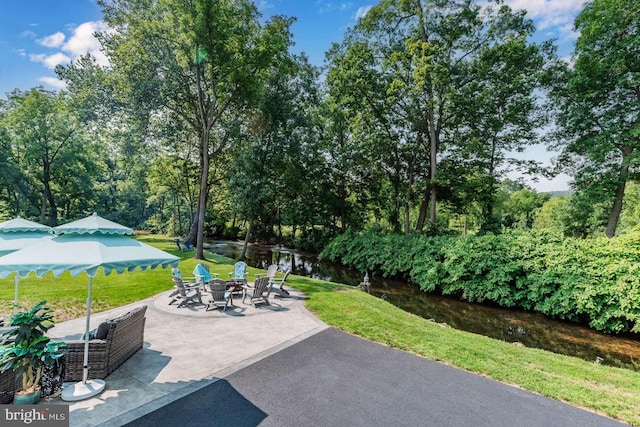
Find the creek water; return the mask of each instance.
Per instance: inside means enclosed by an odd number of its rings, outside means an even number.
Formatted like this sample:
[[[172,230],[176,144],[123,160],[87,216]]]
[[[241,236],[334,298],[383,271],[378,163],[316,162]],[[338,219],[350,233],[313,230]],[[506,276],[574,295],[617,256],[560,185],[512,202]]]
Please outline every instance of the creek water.
[[[454,328],[529,347],[543,349],[557,353],[581,358],[590,361],[640,371],[640,335],[634,334],[614,336],[600,333],[584,326],[555,320],[536,313],[465,302],[456,298],[422,292],[416,284],[373,276],[371,280],[371,294],[382,298],[404,310],[439,323],[445,323]],[[363,280],[363,273],[328,261],[319,261],[316,255],[276,246],[250,245],[246,255],[246,263],[253,267],[265,269],[271,264],[278,264],[281,271],[291,270],[292,274],[320,279],[355,286]],[[242,247],[242,242],[217,241],[208,243],[208,250],[235,259],[239,257]]]

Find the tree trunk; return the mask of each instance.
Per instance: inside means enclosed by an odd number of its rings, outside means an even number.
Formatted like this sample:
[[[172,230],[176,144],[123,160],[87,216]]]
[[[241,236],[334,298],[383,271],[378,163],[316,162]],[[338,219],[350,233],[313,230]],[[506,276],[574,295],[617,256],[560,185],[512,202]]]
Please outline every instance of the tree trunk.
[[[50,189],[49,189],[47,193],[48,193],[48,198],[50,210],[50,224],[54,226],[58,224],[58,212],[57,205]]]
[[[437,145],[435,127],[435,122],[433,119],[433,113],[430,112],[430,146],[430,194],[430,221],[435,228],[437,218],[436,217],[437,190],[436,186],[437,164]]]
[[[47,161],[43,159],[43,188],[39,220],[41,224],[45,224],[46,216],[46,203],[47,205],[49,187],[48,187],[47,183],[48,171],[47,173],[48,166]]]
[[[46,220],[47,204],[49,205],[50,215],[50,224],[53,226],[57,225],[57,206],[53,197],[51,189],[51,185],[50,162],[44,160],[43,165],[43,198],[41,207],[40,222],[44,225]]]
[[[629,170],[628,158],[632,154],[633,150],[632,148],[625,148],[622,158],[622,163],[619,175],[619,182],[615,192],[615,196],[605,233],[608,238],[615,236],[617,226],[622,209],[623,201]]]
[[[204,260],[204,248],[203,244],[204,236],[204,225],[207,202],[209,183],[208,179],[209,175],[209,137],[213,124],[205,110],[205,104],[201,81],[201,77],[202,69],[200,63],[196,67],[196,80],[198,92],[198,98],[202,131],[200,148],[199,152],[200,158],[201,173],[197,212],[196,217],[197,230],[196,241],[196,252],[194,256],[195,259]]]
[[[410,207],[408,201],[406,204],[405,202],[404,217],[404,225],[405,235],[409,236],[410,232]]]
[[[412,202],[413,196],[413,185],[414,181],[413,168],[413,162],[410,157],[408,164],[408,173],[409,177],[407,187],[406,197],[404,209],[404,227],[405,235],[409,236],[410,232],[410,210]]]
[[[197,221],[195,217],[194,217],[191,222],[190,229],[189,227],[188,233],[185,240],[189,241],[194,247],[196,246],[197,238]]]
[[[177,227],[178,225],[177,235],[184,235],[183,231],[180,206],[178,194],[174,194],[174,201],[177,211]]]
[[[429,192],[424,194],[420,207],[416,225],[416,231],[422,231],[424,227],[427,213],[429,205]]]
[[[626,181],[623,181],[617,186],[614,202],[605,232],[606,236],[610,238],[615,236],[617,226],[621,212],[622,208],[624,194],[626,185]]]
[[[47,199],[46,190],[43,190],[40,211],[40,216],[39,220],[41,224],[45,224],[46,214],[46,201]]]
[[[204,260],[203,239],[204,241],[204,228],[206,205],[208,190],[208,175],[209,167],[208,146],[209,132],[205,132],[202,138],[201,144],[202,144],[201,162],[202,166],[200,186],[198,202],[197,215],[196,253],[194,257],[195,259]]]
[[[482,211],[483,231],[498,232],[499,228],[495,218],[494,217],[494,208],[496,197],[496,183],[497,179],[495,177],[495,155],[497,148],[497,144],[495,140],[491,140],[491,152],[489,166],[487,172],[487,178],[488,180],[486,192],[484,196],[484,201]]]
[[[281,214],[281,210],[278,206],[277,213],[277,218],[278,238],[280,243],[282,243],[284,241],[283,236],[282,225]]]
[[[434,109],[435,98],[434,89],[434,85],[430,75],[427,75],[427,101],[429,104],[426,120],[427,127],[429,132],[430,145],[429,149],[430,153],[430,221],[435,228],[436,223],[437,187],[436,183],[437,169],[438,132],[436,130],[436,119]],[[420,21],[420,31],[421,41],[426,44],[429,40],[422,2],[418,0],[417,5],[417,10]]]
[[[342,180],[339,185],[338,192],[340,200],[340,211],[341,231],[345,233],[347,226],[347,197],[346,186]]]
[[[246,257],[246,254],[250,237],[252,225],[252,221],[249,221],[242,250],[240,255],[238,261],[244,261]]]
[[[464,215],[463,226],[463,237],[467,237],[467,215]]]

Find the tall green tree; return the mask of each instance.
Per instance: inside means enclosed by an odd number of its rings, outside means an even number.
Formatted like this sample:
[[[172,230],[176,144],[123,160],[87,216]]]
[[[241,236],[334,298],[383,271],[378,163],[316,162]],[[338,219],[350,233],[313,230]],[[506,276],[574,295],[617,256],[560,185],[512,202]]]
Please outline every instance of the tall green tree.
[[[32,211],[37,211],[41,222],[55,225],[58,221],[61,208],[68,214],[69,210],[82,211],[82,207],[73,203],[79,194],[83,194],[89,198],[92,191],[91,175],[95,172],[95,163],[89,153],[92,149],[92,144],[81,126],[65,92],[56,93],[37,88],[25,92],[16,90],[9,94],[2,120],[4,143],[10,149],[6,152],[6,158],[12,158],[17,163],[4,173],[15,189],[15,194],[20,196],[31,205]]]
[[[550,47],[539,46],[528,42],[527,38],[533,34],[534,28],[532,22],[524,18],[524,13],[514,14],[506,8],[501,8],[497,19],[510,28],[498,43],[488,43],[478,48],[478,55],[473,59],[458,66],[468,68],[460,77],[471,80],[464,84],[452,95],[457,112],[452,120],[457,123],[453,130],[453,142],[449,146],[449,154],[457,159],[471,171],[476,170],[481,178],[474,190],[482,210],[482,223],[484,231],[499,231],[499,223],[494,216],[494,208],[501,178],[512,168],[531,175],[541,169],[536,161],[518,159],[513,153],[523,152],[525,148],[538,140],[537,132],[545,123],[545,116],[540,106],[536,91],[544,62],[543,51],[550,51]]]
[[[205,215],[210,189],[210,176],[211,160],[228,149],[230,140],[223,124],[254,99],[262,81],[264,70],[285,55],[291,42],[290,19],[277,16],[263,24],[254,4],[247,0],[100,0],[105,21],[112,29],[99,35],[105,52],[109,59],[117,94],[128,107],[130,115],[143,123],[151,124],[153,118],[161,117],[183,123],[199,142],[200,181],[196,216],[189,238],[196,241],[196,258],[202,259]]]
[[[149,126],[131,118],[125,108],[124,98],[114,83],[115,73],[108,67],[99,66],[92,56],[84,55],[71,65],[58,65],[56,72],[67,84],[67,89],[79,118],[91,138],[101,149],[94,154],[101,170],[93,178],[97,196],[92,206],[88,200],[82,200],[86,205],[98,210],[109,219],[138,228],[144,228],[147,215],[147,186],[146,173],[156,153],[156,148],[146,144]],[[152,142],[159,139],[151,137]]]
[[[249,224],[245,237],[245,248],[251,235],[267,240],[273,238],[276,232],[278,240],[282,241],[282,226],[283,220],[295,228],[318,220],[318,212],[319,202],[326,191],[321,191],[324,175],[321,145],[318,138],[314,112],[319,102],[317,82],[318,70],[307,62],[306,57],[296,57],[271,68],[254,109],[250,110],[245,133],[240,135],[229,171],[230,187],[236,210]]]
[[[444,188],[455,181],[454,175],[469,161],[476,160],[476,166],[489,178],[488,192],[494,191],[500,166],[510,160],[504,153],[534,142],[535,72],[542,64],[540,48],[527,41],[535,28],[522,12],[514,12],[499,0],[496,7],[484,7],[471,0],[383,0],[369,12],[347,36],[338,54],[333,55],[328,82],[345,86],[342,97],[357,105],[355,116],[376,119],[379,139],[396,148],[397,155],[388,157],[385,167],[397,171],[396,178],[402,180],[401,188],[405,199],[405,228],[408,221],[409,209],[417,196],[423,197],[417,224],[418,229],[422,229],[428,206],[431,225],[436,223],[438,194],[455,199],[456,188]],[[450,171],[440,169],[441,165],[454,168]],[[359,120],[368,125],[369,121]]]
[[[556,142],[554,147],[562,150],[561,165],[574,176],[576,189],[589,190],[590,195],[599,195],[599,201],[605,202],[610,206],[605,234],[610,238],[615,235],[621,213],[626,184],[629,180],[638,178],[638,168],[640,149],[640,29],[640,3],[633,0],[595,0],[587,3],[575,22],[575,30],[580,33],[574,52],[574,62],[570,64],[559,62],[556,67],[551,96],[552,106],[558,106],[557,131],[552,136]]]
[[[327,74],[327,92],[322,105],[321,115],[323,122],[320,131],[321,137],[325,143],[326,157],[329,163],[329,177],[335,190],[335,197],[333,205],[343,231],[348,227],[362,228],[370,210],[377,214],[380,209],[380,188],[385,177],[382,168],[388,156],[388,152],[377,150],[374,141],[380,141],[379,136],[390,126],[385,126],[387,119],[375,115],[385,111],[380,108],[371,108],[380,96],[378,79],[379,75],[373,68],[371,51],[363,44],[334,45],[327,55],[331,65]],[[395,142],[396,138],[388,138]]]
[[[95,177],[97,196],[95,208],[111,219],[138,228],[149,227],[155,231],[186,234],[194,216],[197,194],[193,196],[193,187],[197,188],[198,173],[194,184],[194,169],[198,171],[198,143],[184,121],[175,120],[167,114],[147,114],[127,108],[130,99],[119,90],[120,77],[113,68],[99,66],[91,56],[85,55],[70,65],[62,65],[55,68],[58,75],[67,82],[67,87],[80,118],[93,140],[99,141],[106,155],[100,157],[101,173]],[[158,165],[168,171],[167,182],[174,171],[180,174],[179,179],[166,186],[149,175],[154,173]],[[162,218],[171,217],[171,227]],[[172,197],[165,197],[168,187]]]
[[[21,211],[17,189],[14,184],[16,182],[16,178],[20,176],[19,168],[17,164],[17,160],[14,158],[10,135],[4,123],[6,112],[6,104],[4,100],[0,100],[0,150],[3,154],[0,158],[0,214],[6,217],[11,217],[15,216]]]

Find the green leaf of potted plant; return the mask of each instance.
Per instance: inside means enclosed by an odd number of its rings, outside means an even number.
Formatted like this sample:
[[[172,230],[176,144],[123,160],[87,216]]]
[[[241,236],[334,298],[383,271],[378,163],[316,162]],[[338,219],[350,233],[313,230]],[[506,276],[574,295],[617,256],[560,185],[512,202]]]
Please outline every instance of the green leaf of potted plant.
[[[10,330],[4,333],[3,343],[0,347],[0,371],[12,370],[16,376],[21,376],[22,380],[21,390],[17,391],[13,403],[36,403],[40,397],[40,380],[43,367],[53,365],[56,360],[64,355],[63,349],[65,342],[51,342],[50,338],[46,336],[46,332],[53,326],[53,316],[49,313],[50,308],[46,306],[46,301],[40,301],[30,311],[16,313],[9,324]]]

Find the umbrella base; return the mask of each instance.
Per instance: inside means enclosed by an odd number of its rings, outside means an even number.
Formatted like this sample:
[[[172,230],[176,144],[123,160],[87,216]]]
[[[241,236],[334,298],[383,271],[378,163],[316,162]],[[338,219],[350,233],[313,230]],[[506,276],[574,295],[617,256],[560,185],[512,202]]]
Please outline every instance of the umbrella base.
[[[61,395],[62,400],[67,401],[77,401],[89,398],[101,393],[104,389],[106,385],[105,380],[95,379],[87,380],[86,383],[80,382],[76,383],[64,388]]]

